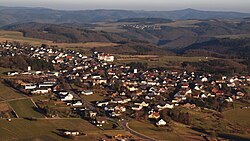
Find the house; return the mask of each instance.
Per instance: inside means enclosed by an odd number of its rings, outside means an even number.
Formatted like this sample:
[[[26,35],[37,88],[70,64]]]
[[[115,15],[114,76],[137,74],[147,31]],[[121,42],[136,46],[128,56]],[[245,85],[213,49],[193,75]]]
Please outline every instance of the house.
[[[124,106],[117,106],[114,108],[116,111],[125,112],[126,112],[126,107]]]
[[[114,99],[113,99],[109,102],[112,103],[118,103],[122,104],[126,103],[125,100],[124,102],[122,98],[116,98]]]
[[[114,111],[108,114],[112,117],[117,117],[121,116],[121,112],[119,111]]]
[[[93,95],[95,93],[91,90],[85,90],[81,92],[81,94],[86,95]]]
[[[100,107],[107,106],[109,103],[109,101],[104,101],[102,102],[97,102],[97,106]]]
[[[181,85],[181,89],[182,88],[186,89],[189,88],[189,84],[185,83]]]
[[[137,106],[133,106],[132,109],[132,110],[136,111],[140,111],[143,107],[139,105],[135,105]]]
[[[78,131],[64,131],[63,134],[65,136],[79,136],[81,133]]]
[[[154,112],[149,112],[148,118],[153,119],[159,119],[160,117],[160,113],[158,112],[152,111]]]
[[[78,100],[76,102],[75,100],[72,104],[72,106],[82,106],[83,105],[82,101]]]
[[[127,87],[130,92],[137,91],[138,89],[139,88],[133,87]]]
[[[15,71],[11,71],[13,72],[8,72],[8,76],[14,76],[19,74],[19,72]]]
[[[70,94],[68,94],[60,99],[62,100],[60,101],[70,101],[74,99],[72,98],[74,98],[72,94],[68,93]]]
[[[175,107],[173,106],[175,105],[166,103],[165,105],[157,105],[157,108],[160,110],[168,108],[169,109],[173,109]]]
[[[107,82],[107,80],[105,79],[99,79],[95,80],[95,83],[98,84],[106,84]]]
[[[224,100],[228,102],[228,103],[232,103],[233,101],[234,100],[230,97],[229,97],[226,99]]]
[[[52,87],[56,85],[56,82],[45,82],[38,84],[38,86],[39,88],[44,87]]]
[[[31,94],[47,94],[51,92],[51,89],[49,88],[39,88],[37,89],[36,89],[32,91],[31,90]]]
[[[162,119],[161,119],[155,124],[158,126],[165,126],[167,124],[166,121],[165,121]]]
[[[109,54],[101,53],[100,52],[97,56],[97,59],[100,60],[108,62],[113,62],[115,58],[115,57]]]
[[[26,84],[25,86],[24,84],[24,89],[27,90],[31,90],[36,88],[37,86],[34,84]]]
[[[201,79],[202,82],[207,82],[208,80],[208,78],[206,77],[204,77],[202,78]]]
[[[136,103],[133,104],[136,105],[143,107],[148,107],[149,105],[149,103],[147,103],[144,101],[143,101],[140,103],[136,102]]]

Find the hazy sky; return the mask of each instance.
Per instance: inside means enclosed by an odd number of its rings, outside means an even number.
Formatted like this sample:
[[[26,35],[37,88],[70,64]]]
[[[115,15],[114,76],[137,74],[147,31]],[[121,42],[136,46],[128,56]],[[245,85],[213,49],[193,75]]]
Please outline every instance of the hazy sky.
[[[0,0],[0,5],[9,6],[14,6],[37,7],[44,7],[57,9],[74,10],[97,9],[116,9],[149,10],[172,10],[190,8],[205,10],[228,11],[233,11],[250,12],[250,0]]]

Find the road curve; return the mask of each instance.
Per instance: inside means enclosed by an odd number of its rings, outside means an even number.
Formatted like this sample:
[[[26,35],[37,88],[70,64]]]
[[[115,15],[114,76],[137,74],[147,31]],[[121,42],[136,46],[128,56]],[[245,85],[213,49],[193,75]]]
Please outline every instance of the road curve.
[[[130,128],[127,121],[126,120],[118,122],[121,123],[119,124],[123,126],[124,130],[128,131],[132,134],[138,137],[144,139],[142,140],[151,141],[156,141],[156,140],[152,138],[138,132]]]

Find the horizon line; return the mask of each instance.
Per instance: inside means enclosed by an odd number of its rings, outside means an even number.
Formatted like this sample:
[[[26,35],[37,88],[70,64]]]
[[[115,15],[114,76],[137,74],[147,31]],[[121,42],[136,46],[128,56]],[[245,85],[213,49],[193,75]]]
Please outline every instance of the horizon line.
[[[0,5],[0,7],[13,8],[24,8],[43,9],[55,10],[62,11],[87,11],[104,10],[113,10],[130,11],[137,11],[154,12],[162,12],[175,11],[190,10],[206,12],[228,12],[239,13],[250,14],[250,12],[246,12],[230,10],[215,10],[201,9],[186,7],[188,8],[177,9],[161,10],[153,10],[137,9],[130,9],[116,8],[118,9],[114,8],[98,8],[94,9],[96,8],[90,9],[62,9],[46,7],[28,6],[12,6]]]

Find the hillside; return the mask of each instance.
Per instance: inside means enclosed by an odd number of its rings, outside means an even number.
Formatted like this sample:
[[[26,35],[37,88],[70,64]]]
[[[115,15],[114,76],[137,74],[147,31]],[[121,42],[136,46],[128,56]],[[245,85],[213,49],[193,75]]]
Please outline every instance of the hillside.
[[[209,51],[212,56],[221,57],[226,53],[235,56],[239,55],[247,56],[248,51],[247,44],[243,47],[239,48],[238,44],[242,45],[242,43],[248,42],[248,38],[250,37],[250,23],[245,21],[237,20],[239,21],[221,20],[186,20],[167,22],[162,23],[160,19],[142,19],[124,19],[128,22],[113,22],[89,24],[79,24],[75,23],[59,24],[51,24],[33,23],[35,22],[20,24],[14,24],[2,27],[5,30],[18,31],[22,32],[25,37],[42,39],[51,41],[55,43],[77,43],[96,42],[117,43],[123,47],[122,50],[116,49],[117,50],[110,49],[109,52],[114,52],[116,51],[120,53],[128,52],[133,53],[141,53],[141,50],[152,52],[162,50],[168,51],[170,50],[179,53],[193,54],[191,51],[203,50],[203,54]],[[225,38],[235,46],[224,45]],[[150,28],[142,28],[147,26],[158,27],[158,29]],[[113,30],[122,30],[122,32],[113,32]],[[147,21],[155,22],[153,23],[148,23]],[[142,27],[141,29],[134,26]],[[136,50],[130,48],[136,48]],[[123,26],[128,25],[130,26]]]
[[[111,33],[107,33],[95,31],[80,29],[76,27],[70,27],[61,25],[49,24],[36,23],[30,22],[32,23],[19,24],[9,25],[4,27],[3,29],[18,31],[24,32],[24,36],[29,37],[43,39],[48,40],[59,43],[69,43],[88,42],[117,42],[126,40],[126,39],[116,35],[116,34]]]
[[[179,51],[182,53],[184,53],[193,55],[195,54],[191,54],[191,51],[195,51],[202,50],[209,51],[207,52],[221,54],[221,56],[230,57],[236,57],[245,59],[249,59],[250,49],[250,39],[233,39],[226,38],[222,39],[213,39],[205,42],[199,43],[194,44],[187,47]],[[196,54],[199,56],[199,55],[203,55],[201,52],[200,54]]]
[[[36,22],[41,23],[52,23],[56,24],[65,23],[90,23],[104,21],[115,21],[128,18],[162,18],[174,20],[195,19],[238,19],[250,17],[250,14],[245,13],[231,12],[227,12],[205,11],[201,11],[192,9],[188,9],[172,11],[140,11],[118,10],[91,10],[69,11],[55,10],[44,8],[36,8],[14,7],[0,7],[0,26],[16,23]]]

